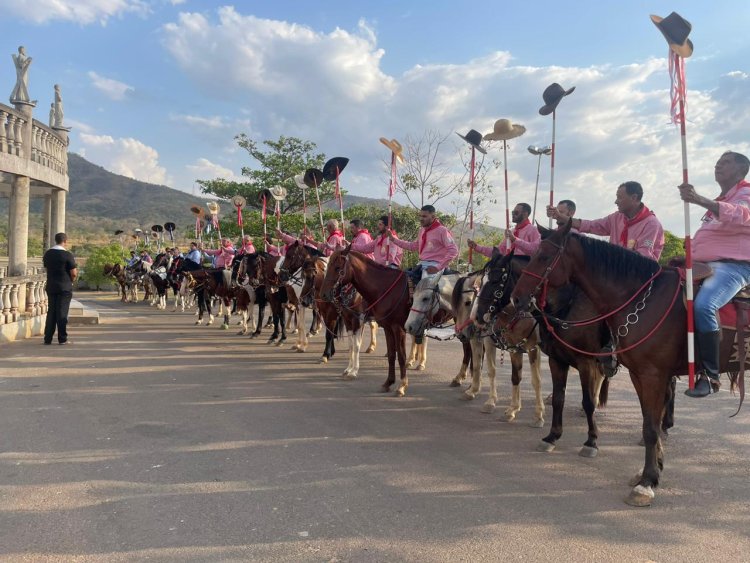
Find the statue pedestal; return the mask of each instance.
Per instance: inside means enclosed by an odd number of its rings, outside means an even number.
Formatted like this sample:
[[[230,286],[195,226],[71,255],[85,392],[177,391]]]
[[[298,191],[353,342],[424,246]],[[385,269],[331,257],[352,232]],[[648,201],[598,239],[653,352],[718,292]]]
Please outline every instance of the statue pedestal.
[[[37,100],[29,101],[20,100],[16,100],[10,99],[10,103],[14,105],[17,110],[23,112],[24,106],[28,106],[30,108],[34,108],[37,104]]]

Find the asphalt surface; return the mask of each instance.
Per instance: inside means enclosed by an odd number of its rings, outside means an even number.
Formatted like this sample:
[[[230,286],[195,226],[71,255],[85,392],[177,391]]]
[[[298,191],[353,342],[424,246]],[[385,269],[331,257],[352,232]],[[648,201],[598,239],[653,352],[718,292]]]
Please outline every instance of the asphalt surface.
[[[102,325],[71,328],[72,346],[41,346],[41,338],[0,346],[0,560],[5,561],[678,561],[750,561],[750,406],[730,421],[738,399],[724,392],[700,401],[678,396],[675,427],[666,446],[666,465],[653,507],[637,509],[624,505],[628,480],[643,464],[638,403],[626,372],[615,376],[608,406],[600,413],[600,454],[593,460],[576,455],[585,438],[585,420],[578,415],[579,387],[575,373],[569,382],[565,434],[553,454],[536,453],[537,442],[549,431],[550,406],[544,430],[531,428],[533,398],[528,376],[522,384],[524,407],[514,424],[499,421],[510,394],[509,361],[499,370],[500,403],[494,414],[480,414],[487,386],[475,402],[459,401],[460,390],[447,387],[460,364],[457,342],[429,342],[427,371],[411,373],[408,395],[402,400],[376,392],[385,377],[384,337],[375,354],[363,356],[359,380],[348,382],[337,379],[346,362],[345,342],[329,365],[318,364],[323,338],[315,336],[307,354],[276,348],[216,327],[194,327],[192,314],[160,312],[143,305],[121,305],[110,296],[76,296],[100,310]],[[545,369],[545,395],[552,389]]]

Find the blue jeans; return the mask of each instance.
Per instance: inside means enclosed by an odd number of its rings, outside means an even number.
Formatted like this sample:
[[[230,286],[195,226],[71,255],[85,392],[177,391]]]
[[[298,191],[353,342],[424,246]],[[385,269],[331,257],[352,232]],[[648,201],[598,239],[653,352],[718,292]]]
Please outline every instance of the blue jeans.
[[[738,291],[750,283],[750,263],[744,262],[708,262],[714,271],[714,275],[706,279],[699,290],[694,302],[695,322],[697,332],[712,332],[720,330],[717,314],[719,309],[731,301]]]

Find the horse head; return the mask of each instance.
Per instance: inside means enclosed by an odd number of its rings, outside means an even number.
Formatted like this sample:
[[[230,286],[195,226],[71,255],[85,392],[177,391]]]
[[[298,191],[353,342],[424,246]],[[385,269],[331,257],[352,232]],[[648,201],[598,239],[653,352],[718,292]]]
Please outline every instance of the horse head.
[[[504,308],[510,301],[510,292],[507,286],[510,278],[511,263],[515,253],[504,255],[495,249],[492,257],[485,267],[483,272],[478,280],[477,286],[481,286],[474,304],[471,316],[478,326],[482,327],[487,323],[491,322],[491,317]]]
[[[422,336],[435,315],[437,314],[440,304],[440,295],[439,297],[441,275],[425,277],[421,280],[415,288],[411,308],[404,327],[408,333],[414,336]]]
[[[351,268],[349,266],[349,248],[335,251],[329,258],[326,274],[320,290],[321,296],[325,301],[333,301],[335,290],[342,285],[350,284],[352,280]]]
[[[312,307],[314,303],[315,291],[315,279],[319,272],[321,273],[325,271],[318,268],[318,263],[321,262],[317,257],[312,256],[305,259],[302,266],[302,270],[303,284],[300,293],[300,302],[303,307]]]
[[[522,314],[530,311],[532,307],[543,308],[546,301],[546,295],[549,288],[558,288],[570,282],[573,269],[581,268],[583,264],[576,265],[577,260],[571,260],[571,255],[566,250],[567,243],[571,239],[570,234],[572,219],[556,231],[550,231],[540,226],[538,228],[542,235],[542,239],[539,248],[528,264],[523,270],[512,291],[511,298],[518,313]]]

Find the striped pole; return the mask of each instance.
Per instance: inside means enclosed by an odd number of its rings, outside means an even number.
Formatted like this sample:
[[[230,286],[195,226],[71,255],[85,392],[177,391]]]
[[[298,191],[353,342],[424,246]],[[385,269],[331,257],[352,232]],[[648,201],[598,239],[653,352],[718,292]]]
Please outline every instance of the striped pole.
[[[539,186],[540,171],[542,152],[539,152],[538,161],[535,189],[534,196],[534,204],[532,214],[532,221],[531,219],[532,224],[535,223],[535,216],[537,204],[538,184]]]
[[[470,174],[470,191],[469,214],[469,228],[473,240],[474,234],[474,216],[473,199],[475,183],[475,148],[472,144],[471,149]],[[473,262],[473,248],[469,245],[468,254],[469,272],[474,268],[472,266]]]
[[[690,211],[688,202],[684,202],[685,242],[686,259],[685,263],[686,271],[686,297],[687,319],[687,338],[689,387],[693,390],[695,382],[695,361],[694,338],[693,272]],[[686,125],[684,99],[680,95],[679,104],[679,110],[683,179],[683,183],[688,183],[688,169],[686,135]],[[678,76],[683,76],[684,68],[679,67],[684,64],[684,60],[674,52],[673,54]]]
[[[505,139],[503,142],[504,180],[505,200],[505,207],[506,231],[510,229],[510,221],[509,198],[508,176],[507,161],[507,142]],[[506,247],[509,253],[511,246],[511,242],[507,234],[505,237]]]
[[[391,173],[389,185],[388,221],[387,227],[389,232],[392,231],[392,199],[396,188],[397,174],[396,153],[392,151],[391,156]],[[386,261],[390,261],[390,237],[387,238],[386,245]]]
[[[554,176],[555,158],[555,154],[556,116],[556,110],[553,110],[552,114],[553,118],[552,130],[551,157],[550,187],[549,206],[554,206]],[[553,220],[551,216],[549,219],[549,229],[553,229]]]

